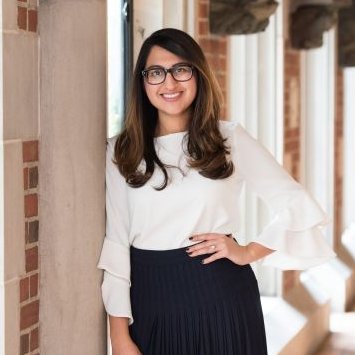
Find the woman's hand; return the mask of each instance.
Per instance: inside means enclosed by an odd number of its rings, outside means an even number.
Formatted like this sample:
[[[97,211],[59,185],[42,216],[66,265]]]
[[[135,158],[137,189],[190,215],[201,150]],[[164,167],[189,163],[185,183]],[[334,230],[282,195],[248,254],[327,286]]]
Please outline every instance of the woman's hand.
[[[142,355],[137,346],[133,341],[129,333],[129,321],[128,317],[116,317],[109,314],[110,334],[112,349],[112,355]]]
[[[199,243],[187,248],[188,255],[192,257],[205,254],[213,254],[204,260],[203,259],[203,264],[207,264],[222,258],[226,258],[239,265],[245,265],[255,261],[273,252],[273,250],[265,247],[263,245],[256,243],[251,243],[246,246],[242,246],[233,238],[229,235],[214,233],[208,233],[206,234],[201,234],[190,237],[190,240],[199,242]]]
[[[142,354],[136,345],[132,340],[130,340],[120,344],[117,346],[113,347],[112,355],[142,355]]]

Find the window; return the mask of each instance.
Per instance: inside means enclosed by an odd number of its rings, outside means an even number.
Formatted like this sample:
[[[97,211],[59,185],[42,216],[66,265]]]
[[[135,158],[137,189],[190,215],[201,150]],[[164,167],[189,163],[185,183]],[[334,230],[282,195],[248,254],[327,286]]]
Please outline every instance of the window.
[[[131,23],[132,13],[130,0],[107,0],[107,44],[108,48],[107,53],[107,93],[107,117],[108,121],[107,128],[107,135],[110,137],[120,132],[122,126],[127,98],[129,81],[132,73],[132,36]]]
[[[283,149],[283,41],[282,4],[279,4],[276,14],[270,18],[270,23],[265,32],[253,35],[231,36],[230,43],[230,67],[229,106],[231,119],[239,122],[255,137],[274,154],[278,161],[282,163]],[[256,195],[247,189],[242,197],[241,208],[242,214],[239,218],[241,235],[247,236],[245,242],[252,237],[260,233],[269,220],[268,212]],[[259,283],[260,290],[263,295],[277,295],[279,286],[280,273],[274,269],[260,266],[258,262],[254,267]]]

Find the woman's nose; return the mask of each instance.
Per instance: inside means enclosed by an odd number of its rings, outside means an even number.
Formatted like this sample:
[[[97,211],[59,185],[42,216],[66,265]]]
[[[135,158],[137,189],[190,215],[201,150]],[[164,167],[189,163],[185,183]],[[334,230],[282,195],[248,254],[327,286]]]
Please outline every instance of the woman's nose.
[[[176,86],[177,82],[173,77],[171,73],[169,71],[166,76],[166,78],[164,82],[165,87],[168,88],[174,88]]]

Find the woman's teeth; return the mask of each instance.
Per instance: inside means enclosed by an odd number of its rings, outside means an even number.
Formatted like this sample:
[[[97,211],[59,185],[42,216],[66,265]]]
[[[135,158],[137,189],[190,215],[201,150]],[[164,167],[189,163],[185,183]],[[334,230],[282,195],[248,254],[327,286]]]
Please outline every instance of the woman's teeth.
[[[170,94],[162,94],[163,97],[169,99],[175,98],[181,94],[179,93],[172,93]]]

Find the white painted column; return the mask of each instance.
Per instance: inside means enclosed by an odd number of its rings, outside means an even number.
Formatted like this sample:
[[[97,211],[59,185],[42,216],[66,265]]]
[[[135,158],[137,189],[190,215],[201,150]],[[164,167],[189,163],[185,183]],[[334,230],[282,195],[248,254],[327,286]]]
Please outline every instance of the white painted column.
[[[343,233],[342,238],[342,243],[355,260],[355,217],[354,213],[355,209],[355,173],[354,169],[355,163],[355,102],[354,98],[355,82],[355,68],[344,68],[344,121],[343,130],[344,134],[343,149],[343,205],[342,228]]]
[[[304,106],[302,109],[302,157],[301,161],[305,163],[302,169],[302,180],[306,187],[312,194],[324,209],[333,221],[334,210],[334,138],[335,92],[334,85],[335,69],[335,34],[334,29],[327,32],[324,36],[324,45],[320,48],[310,50],[302,54],[303,87],[303,100]],[[333,225],[328,225],[325,229],[328,241],[331,243],[333,238]]]
[[[102,273],[96,268],[104,235],[105,209],[104,196],[105,141],[106,133],[106,0],[79,1],[73,0],[41,0],[39,9],[41,50],[40,83],[41,98],[40,105],[40,244],[41,277],[40,282],[40,343],[42,354],[59,355],[101,355],[106,353],[106,319],[103,308],[100,289]]]
[[[354,170],[355,164],[355,104],[354,96],[355,88],[355,68],[346,68],[344,71],[344,146],[344,188],[343,201],[344,199],[343,208],[344,209],[343,216],[343,226],[346,228],[355,223],[355,218],[354,214],[355,208],[355,174]]]

